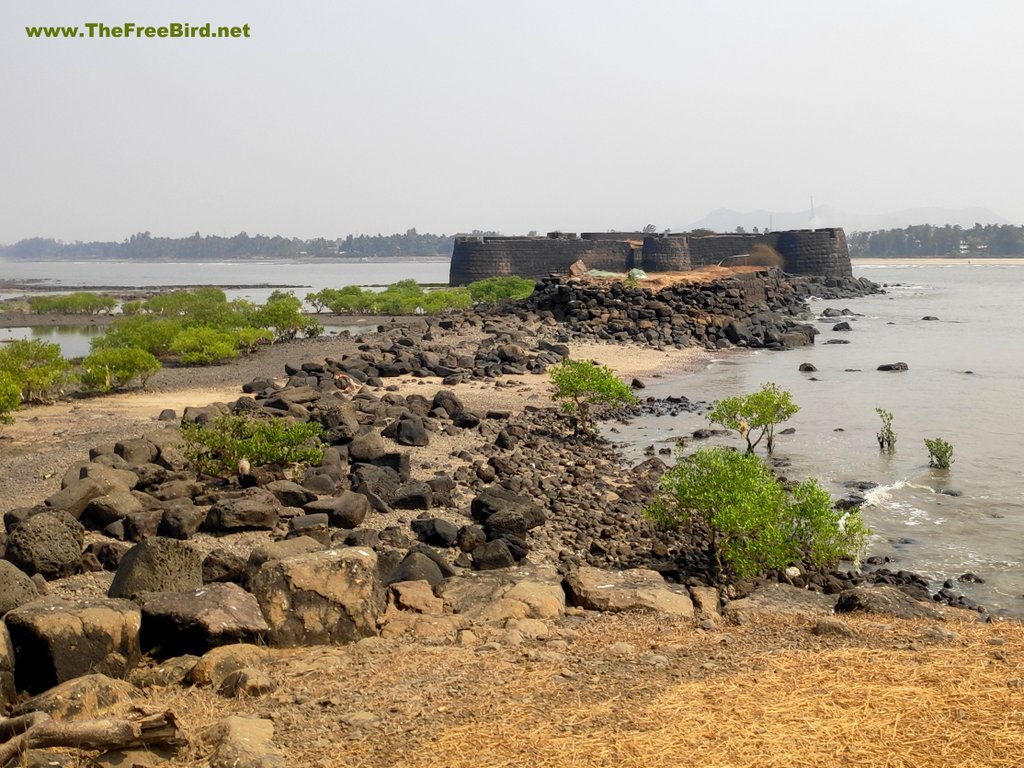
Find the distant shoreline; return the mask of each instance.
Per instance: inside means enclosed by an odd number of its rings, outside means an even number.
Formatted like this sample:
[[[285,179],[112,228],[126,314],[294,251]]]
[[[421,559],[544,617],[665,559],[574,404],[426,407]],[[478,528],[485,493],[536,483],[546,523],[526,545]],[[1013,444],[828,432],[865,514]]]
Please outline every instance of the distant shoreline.
[[[938,257],[916,258],[883,258],[851,257],[852,266],[912,266],[945,265],[1024,265],[1024,256],[1017,257]]]

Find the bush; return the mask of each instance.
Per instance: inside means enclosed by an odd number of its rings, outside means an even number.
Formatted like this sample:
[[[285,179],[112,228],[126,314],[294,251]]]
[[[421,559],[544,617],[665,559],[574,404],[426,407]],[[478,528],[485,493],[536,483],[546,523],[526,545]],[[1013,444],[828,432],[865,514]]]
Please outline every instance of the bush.
[[[567,358],[560,364],[551,368],[548,373],[555,388],[553,400],[560,401],[563,411],[574,416],[574,433],[578,436],[581,431],[592,435],[594,431],[591,410],[594,406],[608,406],[635,403],[636,399],[626,384],[617,378],[612,370],[606,366],[602,366],[590,361],[576,361]]]
[[[82,361],[82,371],[78,377],[84,388],[89,391],[103,393],[116,389],[127,389],[135,379],[139,380],[141,386],[145,387],[149,378],[161,369],[161,363],[151,354],[139,348],[111,348],[95,351]]]
[[[118,318],[110,328],[101,336],[94,338],[91,343],[92,351],[120,348],[136,348],[141,349],[159,358],[168,356],[171,351],[171,344],[183,328],[182,320],[176,317],[166,318],[155,315],[135,315]]]
[[[269,330],[250,327],[241,327],[235,333],[235,346],[241,353],[250,354],[254,352],[261,346],[271,344],[274,340],[274,334]]]
[[[875,410],[882,422],[882,427],[876,436],[880,449],[890,454],[894,453],[897,436],[892,428],[893,414],[886,410],[876,406]]]
[[[0,372],[7,373],[20,388],[23,402],[48,402],[60,394],[68,380],[70,364],[62,357],[60,345],[35,339],[14,341],[5,345],[0,351]]]
[[[534,292],[535,281],[516,276],[508,277],[494,277],[472,282],[467,288],[474,302],[488,304],[497,304],[504,301],[521,299],[529,296]]]
[[[29,299],[30,310],[35,313],[88,314],[110,313],[117,305],[117,300],[112,297],[89,292],[76,292],[71,294],[51,296],[37,296]]]
[[[767,454],[772,455],[774,448],[774,431],[776,426],[792,417],[800,409],[792,401],[790,392],[780,389],[773,383],[765,383],[759,391],[751,394],[726,398],[716,402],[708,417],[709,421],[737,431],[747,441],[747,454],[752,454],[757,445],[766,438]]]
[[[274,291],[263,306],[256,311],[253,319],[256,326],[266,328],[272,331],[278,340],[290,340],[295,338],[305,321],[301,311],[302,302],[292,294],[279,291]]]
[[[185,456],[198,472],[215,476],[226,477],[236,473],[239,461],[246,458],[252,466],[273,464],[282,466],[318,464],[323,458],[324,445],[322,441],[323,428],[316,422],[287,424],[283,419],[253,417],[234,414],[219,416],[208,425],[183,423],[181,431],[185,446]]]
[[[204,326],[186,328],[175,336],[170,346],[170,352],[178,357],[182,363],[192,365],[209,365],[238,357],[237,340],[236,335],[230,332]]]
[[[948,469],[953,461],[953,446],[942,438],[925,438],[924,442],[929,455],[929,465],[934,468],[944,469]]]
[[[661,527],[672,528],[681,527],[698,536],[707,537],[710,560],[719,578],[729,574],[742,578],[752,577],[767,569],[780,570],[802,559],[820,569],[833,565],[842,558],[856,556],[862,551],[867,534],[857,509],[844,514],[832,509],[830,496],[813,479],[803,483],[790,496],[757,456],[720,447],[698,451],[687,457],[682,457],[662,476],[656,501],[645,511]]]
[[[5,371],[0,371],[0,423],[10,423],[12,420],[11,413],[16,410],[20,406],[22,398],[21,387],[11,374]]]

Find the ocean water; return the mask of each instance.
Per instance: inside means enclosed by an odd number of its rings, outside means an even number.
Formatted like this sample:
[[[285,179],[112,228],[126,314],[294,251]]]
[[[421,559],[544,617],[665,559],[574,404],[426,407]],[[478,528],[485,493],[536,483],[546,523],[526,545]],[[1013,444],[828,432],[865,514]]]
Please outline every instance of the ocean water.
[[[845,301],[811,302],[817,316],[827,307],[854,311],[849,332],[831,331],[836,319],[816,323],[821,332],[814,347],[784,352],[732,351],[716,354],[704,370],[697,373],[648,380],[643,395],[682,395],[701,402],[753,391],[769,380],[790,391],[801,410],[785,425],[797,431],[777,438],[776,455],[790,459],[789,478],[817,477],[838,497],[852,493],[843,483],[863,479],[880,485],[868,494],[862,514],[873,531],[869,554],[891,557],[889,568],[914,570],[933,580],[936,587],[969,571],[986,580],[984,584],[955,583],[958,591],[996,611],[1024,616],[1024,421],[1019,410],[1024,387],[1024,321],[1019,300],[1024,294],[1024,265],[955,265],[855,267],[855,274],[889,285],[887,294]],[[660,447],[709,424],[700,413],[675,417],[645,418],[613,435],[637,461],[649,445]],[[940,436],[954,445],[954,462],[948,471],[930,469],[923,439]],[[881,424],[874,408],[891,410],[898,439],[894,456],[881,454],[875,436]],[[905,361],[910,370],[900,373],[878,372],[878,364]],[[737,437],[687,442],[687,451],[716,442],[740,445]],[[797,370],[804,361],[814,365],[818,372],[802,373]],[[849,344],[825,344],[828,339],[849,340]]]

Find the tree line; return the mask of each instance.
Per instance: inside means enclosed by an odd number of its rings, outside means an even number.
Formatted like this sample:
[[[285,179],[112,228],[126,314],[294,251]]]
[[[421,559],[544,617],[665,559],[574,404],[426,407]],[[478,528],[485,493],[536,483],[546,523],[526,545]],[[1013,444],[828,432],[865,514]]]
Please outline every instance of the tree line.
[[[30,238],[5,246],[0,245],[0,258],[36,260],[65,259],[162,260],[180,261],[197,260],[224,260],[248,258],[347,258],[398,257],[413,258],[451,256],[455,235],[419,233],[412,227],[402,234],[352,235],[336,239],[317,238],[307,239],[260,235],[250,236],[244,231],[229,237],[195,234],[182,238],[154,237],[148,232],[137,233],[120,242],[64,242],[48,238]],[[479,236],[497,234],[475,230],[470,234]]]
[[[904,228],[851,233],[848,238],[848,245],[852,257],[932,257],[969,256],[1019,256],[1024,254],[1024,226],[1008,225],[984,225],[977,223],[971,228],[963,228],[957,225],[947,225],[940,227],[929,225],[908,226]]]

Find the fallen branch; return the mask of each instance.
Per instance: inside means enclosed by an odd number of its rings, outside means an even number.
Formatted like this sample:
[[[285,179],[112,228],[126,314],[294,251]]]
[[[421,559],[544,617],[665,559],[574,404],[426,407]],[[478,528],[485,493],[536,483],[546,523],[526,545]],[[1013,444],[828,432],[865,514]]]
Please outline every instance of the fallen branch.
[[[17,726],[27,725],[27,729],[12,738],[0,747],[0,766],[6,768],[25,751],[31,748],[64,747],[105,751],[155,745],[180,746],[186,743],[172,712],[168,711],[132,720],[103,719],[77,722],[55,722],[47,715],[41,715],[32,723],[21,722],[11,725],[12,721],[0,721],[0,734],[13,732],[17,733]],[[34,715],[28,715],[13,721],[26,721]]]

